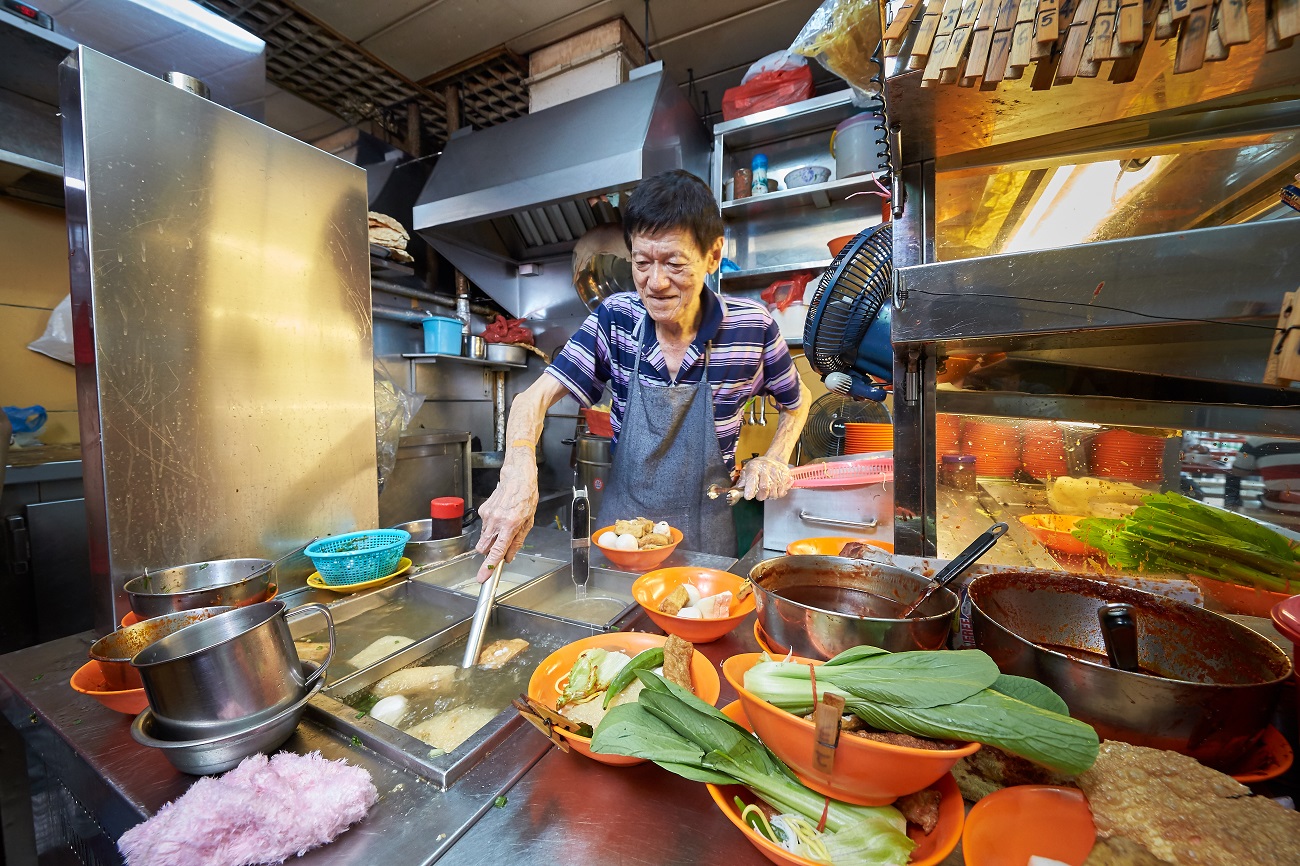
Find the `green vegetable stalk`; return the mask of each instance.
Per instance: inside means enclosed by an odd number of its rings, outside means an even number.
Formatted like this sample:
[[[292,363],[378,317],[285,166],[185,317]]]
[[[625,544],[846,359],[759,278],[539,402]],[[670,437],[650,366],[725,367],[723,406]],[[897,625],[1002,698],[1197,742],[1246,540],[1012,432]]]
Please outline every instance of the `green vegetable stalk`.
[[[890,653],[873,647],[857,647],[840,654],[815,669],[818,693],[836,693],[845,699],[847,709],[877,729],[934,738],[983,742],[1066,774],[1077,774],[1089,768],[1096,759],[1100,742],[1093,727],[1069,717],[1065,703],[1050,689],[1035,681],[1000,674],[990,656],[977,650]],[[796,715],[807,715],[814,707],[810,668],[805,664],[771,661],[758,663],[745,674],[745,688],[767,702]]]
[[[1277,592],[1300,592],[1300,550],[1275,531],[1241,516],[1211,508],[1175,493],[1149,495],[1129,517],[1117,520],[1094,518],[1080,521],[1072,535],[1106,554],[1109,564],[1126,571],[1196,575]]]
[[[720,785],[741,784],[780,813],[796,813],[816,824],[826,808],[827,845],[833,866],[905,866],[915,845],[905,834],[906,821],[893,806],[865,807],[829,800],[800,784],[792,772],[753,735],[693,694],[642,669],[635,674],[645,685],[636,702],[612,708],[596,729],[591,748],[595,752],[645,758],[686,779]]]
[[[662,665],[664,661],[664,648],[660,646],[642,651],[623,667],[611,681],[604,697],[602,708],[607,710],[611,701],[634,681],[636,670],[651,670]]]

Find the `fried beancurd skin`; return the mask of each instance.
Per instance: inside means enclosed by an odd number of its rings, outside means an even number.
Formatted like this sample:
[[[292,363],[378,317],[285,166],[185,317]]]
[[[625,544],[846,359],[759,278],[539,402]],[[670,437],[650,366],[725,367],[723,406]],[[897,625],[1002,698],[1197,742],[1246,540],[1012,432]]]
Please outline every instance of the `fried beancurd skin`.
[[[643,550],[660,548],[668,545],[672,542],[670,537],[655,533],[651,533],[644,536],[639,539],[639,548]]]

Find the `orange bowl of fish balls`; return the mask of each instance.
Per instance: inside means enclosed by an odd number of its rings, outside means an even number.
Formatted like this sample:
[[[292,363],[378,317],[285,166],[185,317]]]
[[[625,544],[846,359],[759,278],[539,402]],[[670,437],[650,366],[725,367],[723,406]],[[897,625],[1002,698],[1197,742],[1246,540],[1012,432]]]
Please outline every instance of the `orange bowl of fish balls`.
[[[640,517],[629,520],[619,520],[613,525],[597,530],[592,536],[592,542],[615,567],[628,571],[645,572],[657,567],[670,556],[683,539],[682,532],[662,521],[656,522],[647,518]]]
[[[652,571],[639,577],[632,585],[632,595],[656,625],[666,632],[697,644],[717,640],[733,630],[755,607],[754,597],[744,578],[729,572],[701,567],[674,567]]]

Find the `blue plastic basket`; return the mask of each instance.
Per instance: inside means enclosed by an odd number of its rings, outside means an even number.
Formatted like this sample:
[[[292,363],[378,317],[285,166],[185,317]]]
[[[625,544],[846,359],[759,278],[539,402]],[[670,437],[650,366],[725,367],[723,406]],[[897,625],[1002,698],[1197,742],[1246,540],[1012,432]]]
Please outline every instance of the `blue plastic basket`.
[[[356,532],[330,537],[310,544],[305,551],[325,583],[331,585],[350,585],[384,577],[396,570],[406,544],[411,536],[407,531],[387,529]]]

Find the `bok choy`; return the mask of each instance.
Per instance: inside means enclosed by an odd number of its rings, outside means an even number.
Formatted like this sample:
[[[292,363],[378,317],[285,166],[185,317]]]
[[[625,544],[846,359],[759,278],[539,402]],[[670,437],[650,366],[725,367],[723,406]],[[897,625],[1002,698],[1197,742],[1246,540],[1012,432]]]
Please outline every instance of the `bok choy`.
[[[1275,531],[1242,516],[1211,508],[1174,492],[1148,496],[1130,516],[1117,520],[1094,518],[1080,521],[1072,535],[1105,553],[1110,565],[1127,571],[1200,575],[1217,580],[1279,592],[1300,592],[1300,550]]]
[[[826,831],[821,840],[832,866],[905,866],[916,844],[905,834],[906,820],[893,806],[865,807],[829,800],[801,784],[789,768],[749,732],[689,692],[643,669],[635,674],[645,685],[636,702],[614,707],[596,728],[591,747],[594,752],[645,758],[686,779],[720,785],[740,784],[780,813],[797,814],[816,826],[826,809]]]
[[[1035,681],[1001,674],[988,654],[975,650],[889,653],[875,647],[848,649],[815,669],[817,693],[834,693],[846,699],[846,709],[876,729],[932,738],[982,742],[1068,775],[1077,774],[1089,768],[1096,759],[1100,742],[1093,727],[1069,717],[1065,703],[1049,688]],[[762,699],[794,715],[806,715],[814,709],[812,674],[807,664],[769,661],[758,663],[745,674],[744,688]]]

